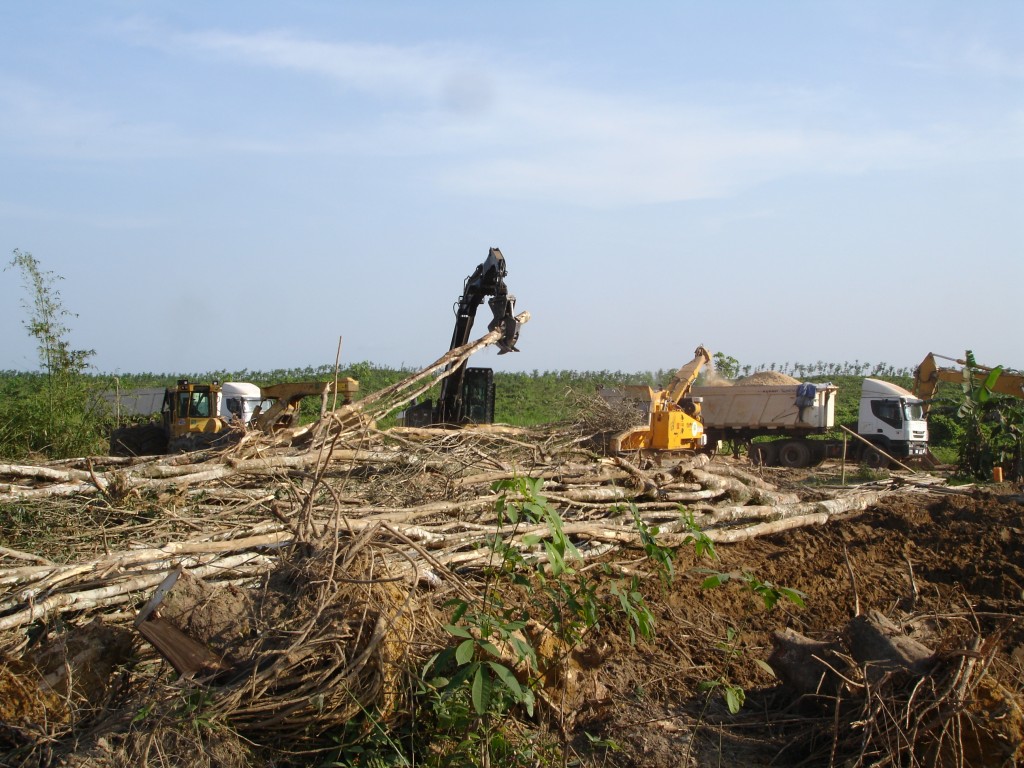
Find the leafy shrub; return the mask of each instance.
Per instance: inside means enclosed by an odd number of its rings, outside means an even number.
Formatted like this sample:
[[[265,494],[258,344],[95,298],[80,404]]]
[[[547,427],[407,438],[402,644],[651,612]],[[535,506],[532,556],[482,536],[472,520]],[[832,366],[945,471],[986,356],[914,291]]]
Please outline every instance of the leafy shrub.
[[[15,250],[9,267],[20,271],[29,298],[22,302],[28,318],[22,324],[37,343],[40,371],[5,376],[0,383],[0,455],[10,458],[21,458],[33,454],[62,458],[101,451],[105,409],[97,395],[96,379],[87,374],[94,350],[72,350],[65,319],[76,316],[64,308],[56,283],[60,277],[41,269],[37,260],[29,253]]]

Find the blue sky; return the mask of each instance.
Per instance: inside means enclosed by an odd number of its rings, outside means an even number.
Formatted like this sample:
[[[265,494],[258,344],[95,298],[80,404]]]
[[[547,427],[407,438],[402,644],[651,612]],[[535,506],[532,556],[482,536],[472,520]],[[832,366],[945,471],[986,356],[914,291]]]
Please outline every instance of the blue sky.
[[[1016,2],[389,2],[8,2],[0,13],[0,240],[6,262],[17,247],[58,275],[75,347],[95,349],[94,365],[102,372],[258,370],[332,364],[340,335],[343,361],[420,367],[446,352],[462,282],[494,245],[507,257],[509,287],[532,318],[521,334],[519,355],[478,354],[473,363],[503,370],[647,370],[679,366],[699,343],[749,364],[854,360],[914,365],[929,351],[958,356],[971,347],[981,362],[1024,368],[1019,299],[1024,288],[1024,3]],[[0,368],[35,369],[36,349],[22,327],[24,290],[16,271],[0,271]]]

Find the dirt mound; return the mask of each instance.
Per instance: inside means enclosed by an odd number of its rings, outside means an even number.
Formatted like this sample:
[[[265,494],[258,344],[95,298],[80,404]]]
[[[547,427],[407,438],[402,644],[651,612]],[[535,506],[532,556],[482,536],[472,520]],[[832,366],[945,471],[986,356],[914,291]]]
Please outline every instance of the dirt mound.
[[[745,377],[735,380],[735,385],[795,385],[800,383],[799,380],[783,373],[775,371],[760,371]]]
[[[939,660],[960,662],[972,653],[990,673],[973,690],[970,706],[995,707],[987,693],[997,682],[1018,701],[1024,685],[1024,626],[1014,619],[1024,610],[1024,548],[1021,524],[1024,501],[1019,489],[1001,485],[997,491],[979,490],[942,495],[894,496],[841,521],[717,547],[718,560],[711,562],[681,548],[676,564],[682,577],[671,591],[651,590],[646,596],[656,617],[658,641],[641,649],[623,644],[602,667],[602,680],[616,700],[627,700],[642,684],[644,700],[606,712],[606,720],[580,724],[588,733],[615,739],[623,748],[609,764],[663,766],[855,764],[862,742],[842,726],[834,734],[832,717],[797,706],[781,684],[760,667],[771,651],[773,632],[791,628],[822,642],[837,642],[853,617],[877,610],[898,624],[903,635],[937,649]],[[734,578],[715,589],[701,588],[709,568],[734,575],[748,573],[767,584],[797,589],[804,595],[804,609],[784,600],[769,610]],[[972,759],[971,734],[963,737],[963,762],[956,754],[919,763],[935,765],[1015,764]],[[736,714],[726,708],[726,693],[742,691],[746,702]],[[831,749],[851,750],[830,764]],[[1013,703],[1012,712],[1017,731],[1021,704]],[[788,471],[775,470],[771,478],[778,483]],[[960,742],[946,741],[955,750]]]

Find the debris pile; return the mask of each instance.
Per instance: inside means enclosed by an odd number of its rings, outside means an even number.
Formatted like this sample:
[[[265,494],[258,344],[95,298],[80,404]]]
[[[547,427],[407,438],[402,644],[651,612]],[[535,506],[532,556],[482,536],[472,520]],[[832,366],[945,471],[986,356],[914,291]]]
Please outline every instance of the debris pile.
[[[803,711],[817,711],[840,725],[831,744],[823,745],[819,735],[805,734],[788,748],[808,754],[824,749],[867,766],[884,761],[910,765],[963,766],[1016,765],[1024,756],[1024,698],[1001,683],[991,672],[996,647],[976,634],[966,647],[937,651],[911,636],[877,610],[871,610],[850,620],[841,637],[833,642],[814,641],[789,628],[774,633],[773,652],[768,661]]]
[[[475,606],[483,597],[496,543],[538,564],[550,563],[550,527],[528,522],[503,529],[501,505],[517,500],[514,481],[532,477],[584,564],[601,562],[608,571],[630,570],[655,531],[660,546],[682,547],[699,531],[712,542],[736,542],[817,525],[868,507],[889,496],[934,493],[935,485],[919,478],[803,493],[775,484],[772,471],[703,455],[652,461],[644,457],[605,456],[591,446],[602,425],[590,413],[575,424],[536,430],[494,426],[455,430],[373,427],[376,418],[403,404],[464,351],[455,350],[429,369],[304,427],[271,436],[252,434],[224,451],[135,459],[98,457],[46,465],[0,466],[0,499],[54,537],[13,536],[0,551],[0,754],[9,765],[53,765],[74,756],[80,766],[170,764],[168,753],[207,755],[208,764],[245,765],[256,749],[290,752],[326,749],[333,735],[374,711],[383,723],[408,715],[403,684],[452,638],[442,630],[453,597]],[[601,652],[588,661],[537,624],[526,625],[538,649],[539,699],[559,727],[570,727],[574,708],[608,697],[597,671]],[[231,743],[219,732],[180,727],[189,717],[216,718],[243,739]]]

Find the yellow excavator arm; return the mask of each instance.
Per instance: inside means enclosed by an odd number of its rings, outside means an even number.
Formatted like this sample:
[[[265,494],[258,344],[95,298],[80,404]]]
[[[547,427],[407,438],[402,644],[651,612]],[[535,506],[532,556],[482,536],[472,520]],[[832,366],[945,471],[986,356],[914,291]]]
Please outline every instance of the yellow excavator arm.
[[[925,401],[925,407],[927,411],[929,401],[935,397],[939,382],[962,383],[973,374],[985,374],[994,370],[994,368],[978,364],[971,365],[965,360],[929,353],[915,371],[914,383],[912,390],[915,395]],[[990,388],[993,393],[1024,399],[1024,374],[1003,370]],[[937,361],[939,359],[947,360],[962,367],[940,367]]]
[[[698,346],[695,351],[693,360],[678,369],[666,389],[654,394],[658,401],[653,404],[655,410],[667,408],[677,404],[688,394],[704,365],[711,361],[711,353],[704,346]]]
[[[273,401],[270,406],[256,415],[253,420],[254,426],[263,431],[269,433],[281,428],[295,426],[299,417],[301,402],[305,397],[316,396],[321,397],[321,414],[326,409],[327,399],[334,390],[333,382],[310,381],[312,382],[289,382],[261,387],[261,395],[266,400]],[[351,403],[353,397],[359,390],[358,381],[349,377],[339,378],[337,390],[344,404]]]

